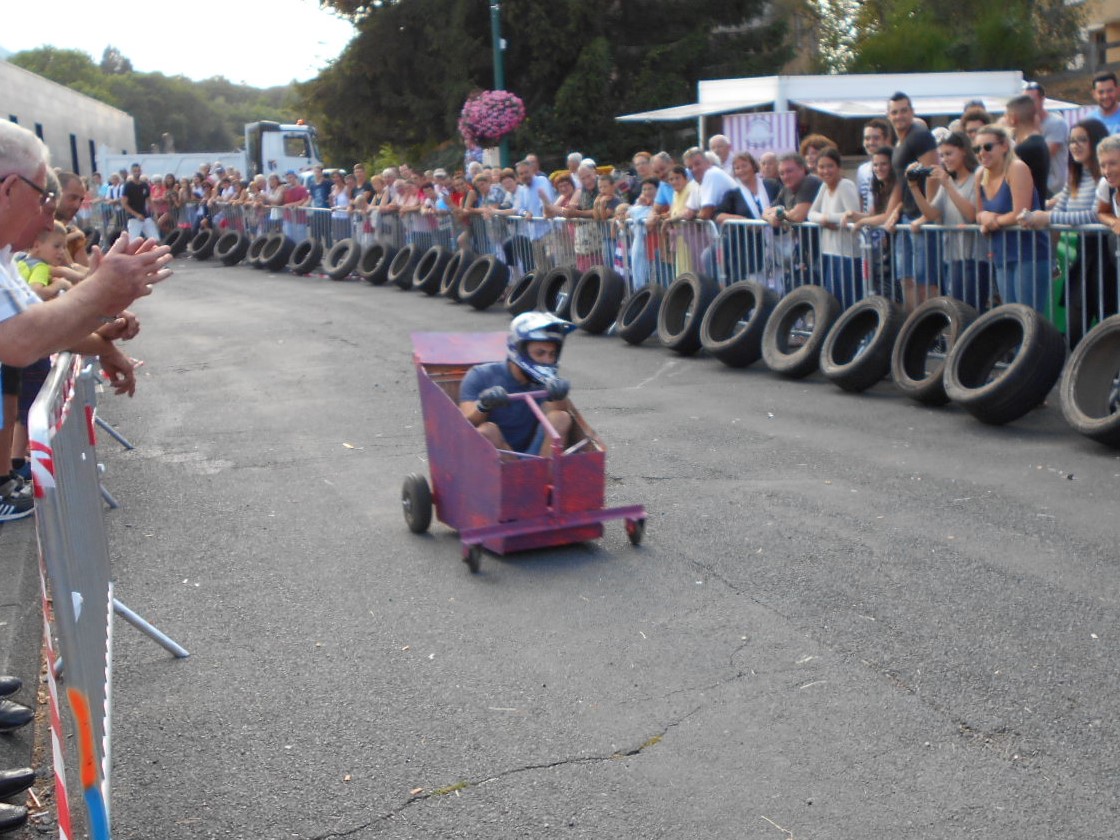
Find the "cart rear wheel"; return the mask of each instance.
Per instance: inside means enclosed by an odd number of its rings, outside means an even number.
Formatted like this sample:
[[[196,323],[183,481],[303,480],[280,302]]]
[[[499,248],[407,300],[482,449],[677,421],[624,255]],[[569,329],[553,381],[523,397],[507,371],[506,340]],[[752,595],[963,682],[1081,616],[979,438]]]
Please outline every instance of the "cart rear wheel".
[[[427,481],[424,477],[414,473],[409,475],[405,480],[402,490],[402,507],[406,523],[413,533],[421,534],[427,531],[431,523],[433,506],[431,492]]]
[[[463,560],[468,566],[472,574],[476,574],[479,572],[482,553],[481,546],[473,545],[468,548],[466,555],[465,553]]]
[[[625,524],[627,535],[631,544],[636,547],[641,544],[644,535],[645,519],[626,520]]]

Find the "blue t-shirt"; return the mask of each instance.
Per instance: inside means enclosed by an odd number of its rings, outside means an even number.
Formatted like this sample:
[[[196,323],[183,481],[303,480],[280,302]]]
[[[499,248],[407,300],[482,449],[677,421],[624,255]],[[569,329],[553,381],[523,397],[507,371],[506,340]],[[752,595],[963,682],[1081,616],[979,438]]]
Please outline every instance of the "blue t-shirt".
[[[1087,117],[1097,119],[1103,123],[1107,128],[1110,134],[1120,134],[1120,109],[1116,110],[1110,115],[1104,115],[1098,106],[1088,113]]]
[[[476,365],[466,375],[461,383],[459,398],[461,402],[476,401],[481,392],[490,387],[500,385],[510,393],[521,393],[542,389],[537,383],[520,383],[510,371],[508,362],[503,361]],[[509,405],[491,411],[488,418],[500,428],[504,438],[515,451],[524,452],[532,444],[539,422],[524,400],[511,400]],[[538,405],[545,400],[537,399]]]
[[[321,184],[313,180],[309,185],[308,189],[312,199],[311,203],[314,208],[328,208],[330,205],[329,199],[332,186],[330,181],[325,179]]]

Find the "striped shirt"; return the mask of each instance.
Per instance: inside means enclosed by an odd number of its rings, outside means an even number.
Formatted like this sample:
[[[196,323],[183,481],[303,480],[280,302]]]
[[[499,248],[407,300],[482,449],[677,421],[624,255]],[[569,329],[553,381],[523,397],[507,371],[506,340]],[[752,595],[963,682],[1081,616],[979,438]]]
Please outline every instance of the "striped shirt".
[[[1096,212],[1097,200],[1096,190],[1097,184],[1088,168],[1084,166],[1076,196],[1071,196],[1068,182],[1057,195],[1057,201],[1050,213],[1050,225],[1079,225],[1098,224],[1099,220]]]

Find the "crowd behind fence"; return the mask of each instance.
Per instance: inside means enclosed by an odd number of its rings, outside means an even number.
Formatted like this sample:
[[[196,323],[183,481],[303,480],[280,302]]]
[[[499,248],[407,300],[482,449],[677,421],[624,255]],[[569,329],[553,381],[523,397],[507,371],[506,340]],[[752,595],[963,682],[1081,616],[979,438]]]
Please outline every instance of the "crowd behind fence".
[[[616,269],[633,291],[652,283],[667,287],[680,273],[699,272],[714,277],[722,285],[753,279],[781,294],[806,283],[824,286],[846,307],[870,295],[883,295],[904,303],[908,284],[916,288],[917,299],[940,294],[956,297],[983,312],[999,303],[1020,302],[1036,308],[1076,341],[1095,321],[1118,311],[1117,238],[1106,226],[1054,227],[1046,233],[1008,229],[989,237],[976,224],[950,228],[926,224],[918,231],[844,227],[827,238],[841,251],[828,251],[821,227],[811,223],[771,225],[764,221],[634,221],[525,218],[505,215],[467,216],[439,211],[404,214],[304,207],[288,208],[218,203],[182,205],[165,223],[165,228],[233,230],[253,238],[280,231],[297,243],[313,237],[328,247],[351,238],[364,248],[377,243],[397,249],[413,243],[423,250],[436,245],[452,250],[463,248],[477,255],[494,254],[510,265],[515,279],[523,273],[573,265],[582,271],[599,264]],[[126,227],[123,210],[117,205],[97,203],[83,207],[79,221],[108,239]],[[896,256],[903,236],[920,244],[912,277],[901,276]]]

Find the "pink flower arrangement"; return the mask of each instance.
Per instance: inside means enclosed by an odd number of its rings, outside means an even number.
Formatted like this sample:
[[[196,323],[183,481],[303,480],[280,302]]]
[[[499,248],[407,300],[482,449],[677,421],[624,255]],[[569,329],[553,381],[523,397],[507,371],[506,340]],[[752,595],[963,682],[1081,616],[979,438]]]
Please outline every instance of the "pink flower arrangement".
[[[525,119],[525,107],[521,99],[514,94],[503,90],[480,92],[469,97],[463,107],[458,123],[460,133],[468,148],[488,147],[497,145],[502,138],[516,130]]]

